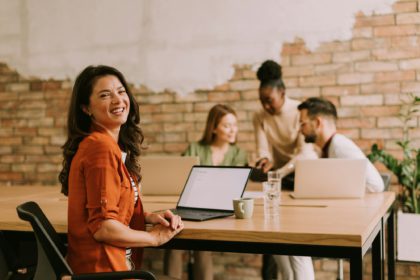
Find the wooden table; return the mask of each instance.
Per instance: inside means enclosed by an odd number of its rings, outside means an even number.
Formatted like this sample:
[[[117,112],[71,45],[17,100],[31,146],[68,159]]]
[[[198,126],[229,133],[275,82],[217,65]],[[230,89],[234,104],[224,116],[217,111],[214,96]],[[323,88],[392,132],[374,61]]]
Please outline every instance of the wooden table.
[[[375,194],[368,194],[362,199],[339,199],[329,200],[311,199],[299,200],[293,199],[286,193],[282,193],[282,198],[279,218],[275,220],[266,220],[263,214],[262,199],[256,199],[256,205],[252,219],[236,219],[232,217],[201,222],[194,222],[184,221],[185,229],[174,239],[161,247],[166,248],[233,252],[296,255],[335,258],[346,258],[350,260],[350,278],[359,280],[363,278],[363,258],[367,250],[372,246],[372,269],[373,279],[384,279],[384,225],[388,221],[388,241],[387,245],[388,273],[388,279],[395,279],[394,216],[393,206],[395,199],[395,195],[392,191]],[[18,219],[15,208],[18,204],[31,200],[38,202],[58,232],[67,233],[67,199],[59,193],[59,187],[48,187],[32,186],[16,187],[0,187],[0,230],[23,231],[31,231],[30,225]],[[175,207],[177,198],[168,196],[150,196],[142,199],[147,212]]]

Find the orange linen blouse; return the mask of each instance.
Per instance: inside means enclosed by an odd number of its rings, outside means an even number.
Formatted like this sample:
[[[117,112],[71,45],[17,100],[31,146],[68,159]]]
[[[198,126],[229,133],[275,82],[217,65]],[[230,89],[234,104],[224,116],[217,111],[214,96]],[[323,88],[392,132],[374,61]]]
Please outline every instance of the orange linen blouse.
[[[105,219],[114,219],[135,230],[145,230],[145,222],[142,204],[139,196],[138,202],[134,206],[134,191],[130,184],[129,173],[122,160],[122,153],[118,145],[110,135],[103,131],[96,130],[82,140],[71,164],[69,179],[68,212],[68,249],[67,260],[74,273],[84,273],[128,270],[125,255],[127,249],[96,241],[93,237],[94,233],[98,230]],[[132,259],[137,269],[141,268],[142,248],[133,248]]]

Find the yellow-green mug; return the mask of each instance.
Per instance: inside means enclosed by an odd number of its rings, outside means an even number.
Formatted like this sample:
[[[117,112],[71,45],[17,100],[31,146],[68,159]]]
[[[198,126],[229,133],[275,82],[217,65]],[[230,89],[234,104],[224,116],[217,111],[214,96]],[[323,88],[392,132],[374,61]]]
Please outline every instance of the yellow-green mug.
[[[254,199],[252,198],[243,198],[233,199],[233,204],[235,215],[236,218],[240,219],[244,219],[251,218],[253,214],[254,203]]]

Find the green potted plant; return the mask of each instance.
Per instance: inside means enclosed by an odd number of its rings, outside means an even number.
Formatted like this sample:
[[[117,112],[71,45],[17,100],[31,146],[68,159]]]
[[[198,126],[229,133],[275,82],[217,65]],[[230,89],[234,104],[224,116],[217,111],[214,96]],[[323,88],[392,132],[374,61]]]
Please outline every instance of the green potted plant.
[[[412,261],[420,261],[420,251],[416,249],[420,248],[420,237],[418,233],[420,229],[420,214],[420,148],[413,148],[409,136],[410,122],[418,111],[417,107],[420,103],[420,98],[410,94],[411,99],[403,105],[400,113],[400,117],[403,123],[403,140],[395,142],[402,150],[402,159],[398,159],[389,153],[379,148],[377,144],[374,144],[368,157],[372,162],[378,161],[382,163],[397,177],[400,188],[398,195],[398,200],[400,204],[397,219],[397,257],[399,260]]]

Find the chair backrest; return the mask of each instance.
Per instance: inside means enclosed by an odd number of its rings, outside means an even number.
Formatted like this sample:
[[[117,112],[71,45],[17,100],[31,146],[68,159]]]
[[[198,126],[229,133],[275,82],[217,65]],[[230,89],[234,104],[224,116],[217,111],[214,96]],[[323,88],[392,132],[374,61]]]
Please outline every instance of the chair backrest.
[[[38,260],[37,267],[34,279],[58,279],[63,275],[71,275],[73,274],[71,269],[67,263],[64,257],[66,253],[66,247],[53,227],[37,203],[30,201],[32,202],[27,202],[18,206],[17,209],[18,216],[23,220],[30,222],[36,237],[37,242]]]
[[[391,174],[389,173],[380,173],[381,176],[384,182],[384,191],[388,191],[390,186],[391,178]]]

